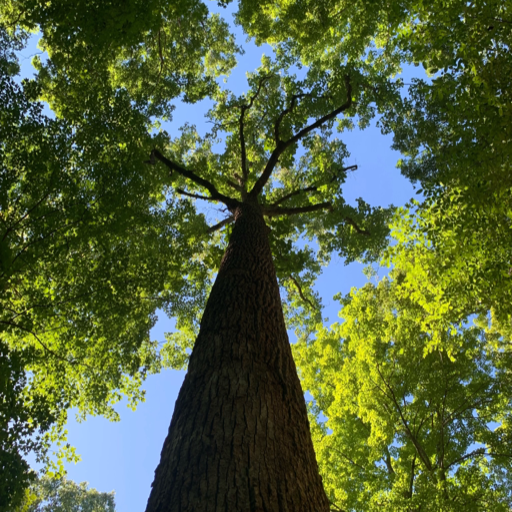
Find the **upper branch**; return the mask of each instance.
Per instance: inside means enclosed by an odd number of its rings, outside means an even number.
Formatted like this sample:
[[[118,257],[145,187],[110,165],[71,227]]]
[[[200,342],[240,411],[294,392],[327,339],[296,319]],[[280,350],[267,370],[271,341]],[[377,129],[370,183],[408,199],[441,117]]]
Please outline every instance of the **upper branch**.
[[[320,186],[325,184],[319,184],[317,185],[312,185],[308,187],[302,189],[298,189],[287,194],[280,198],[274,203],[270,206],[276,206],[284,202],[292,197],[305,193],[310,192],[314,192],[318,190]],[[347,167],[340,170],[339,173],[344,172],[350,170],[357,170],[357,165],[353,165]],[[339,178],[339,175],[334,175],[326,184],[332,183]]]
[[[310,125],[301,130],[287,141],[286,142],[286,147],[296,142],[302,138],[310,132],[321,126],[325,123],[334,118],[341,113],[348,109],[352,104],[352,87],[350,81],[350,77],[346,75],[345,80],[347,91],[347,101],[342,105],[338,108],[326,115],[316,121]]]
[[[276,146],[269,159],[263,171],[248,196],[254,197],[258,196],[269,179],[274,168],[277,163],[279,158],[284,151],[312,131],[321,126],[349,108],[352,104],[352,87],[350,81],[350,77],[346,75],[347,98],[346,102],[342,105],[301,130],[296,134],[286,141],[276,140]],[[278,123],[282,121],[283,114],[282,112],[276,124],[276,137],[278,134]]]
[[[296,101],[301,98],[307,97],[311,97],[312,95],[308,93],[303,93],[301,94],[296,94],[291,96],[290,105],[282,111],[277,120],[275,124],[275,129],[274,127],[275,135],[275,140],[277,145],[281,141],[279,133],[280,126],[282,121],[287,114],[293,111],[296,105]]]
[[[258,84],[257,90],[253,96],[250,99],[249,103],[241,106],[241,112],[239,120],[239,132],[241,148],[241,158],[242,172],[244,184],[244,194],[245,192],[245,185],[247,181],[248,177],[247,159],[246,152],[245,138],[244,133],[244,120],[245,112],[251,108],[259,95],[263,85],[263,84],[272,76],[268,75],[261,78]]]
[[[229,209],[235,208],[239,203],[236,199],[226,196],[218,191],[216,187],[209,181],[200,177],[193,172],[188,170],[176,163],[168,159],[164,156],[156,149],[154,149],[151,154],[152,158],[155,157],[166,165],[171,171],[175,171],[182,176],[207,189],[210,194],[209,200],[219,201],[224,203]]]
[[[264,207],[262,209],[263,215],[269,217],[284,215],[291,215],[303,213],[307,213],[321,210],[325,210],[332,211],[333,207],[331,203],[327,202],[317,204],[313,205],[309,205],[301,207],[293,207],[289,208],[276,206]]]

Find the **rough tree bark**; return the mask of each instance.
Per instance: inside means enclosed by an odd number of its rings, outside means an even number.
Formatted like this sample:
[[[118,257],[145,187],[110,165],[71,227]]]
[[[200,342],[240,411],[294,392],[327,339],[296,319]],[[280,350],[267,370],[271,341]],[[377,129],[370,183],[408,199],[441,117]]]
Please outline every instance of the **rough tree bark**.
[[[268,231],[260,206],[246,202],[234,209],[235,225],[202,319],[200,331],[190,359],[188,371],[178,397],[167,437],[162,450],[160,463],[156,470],[146,512],[258,511],[320,512],[329,510],[329,504],[322,486],[312,443],[304,398],[292,356],[283,316],[278,286],[268,240]]]

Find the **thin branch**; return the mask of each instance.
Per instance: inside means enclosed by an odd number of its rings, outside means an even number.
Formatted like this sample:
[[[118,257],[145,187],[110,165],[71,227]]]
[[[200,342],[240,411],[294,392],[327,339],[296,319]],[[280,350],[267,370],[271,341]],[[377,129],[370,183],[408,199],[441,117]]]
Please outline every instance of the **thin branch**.
[[[287,194],[282,197],[272,204],[271,207],[275,207],[293,197],[301,194],[310,192],[314,192],[318,190],[318,186],[310,186],[303,189],[298,189]]]
[[[187,196],[193,198],[211,201],[216,201],[216,200],[209,197],[196,194],[190,193],[182,189],[178,188],[176,188],[176,192],[180,193],[179,194]]]
[[[322,203],[300,207],[292,207],[288,208],[284,207],[264,207],[262,210],[264,216],[271,217],[283,215],[293,215],[297,214],[315,212],[315,211],[324,210],[332,211],[333,207],[331,203],[327,202]]]
[[[486,448],[479,448],[453,461],[446,467],[446,471],[454,465],[464,461],[465,460],[474,456],[479,456],[486,455]]]
[[[199,176],[192,171],[188,170],[163,156],[157,149],[154,149],[151,154],[167,166],[171,171],[175,171],[182,176],[203,187],[210,192],[211,197],[210,200],[216,200],[222,202],[230,209],[233,209],[240,204],[236,199],[226,196],[218,191],[216,187],[209,181]]]
[[[292,281],[295,285],[297,289],[302,300],[308,303],[311,307],[313,309],[318,311],[318,308],[307,298],[304,295],[301,287],[297,280],[292,276],[289,276],[288,279]]]
[[[235,220],[233,216],[229,216],[231,217],[228,217],[222,221],[208,228],[207,233],[207,234],[211,234],[220,229],[226,225],[231,224]]]
[[[348,217],[344,217],[344,221],[349,224],[355,229],[358,234],[361,234],[366,236],[370,236],[371,234],[370,232],[364,229],[359,227],[358,225],[352,218]]]
[[[394,392],[392,388],[384,378],[380,370],[379,364],[377,364],[377,371],[380,377],[384,384],[388,389],[391,394],[391,397],[398,412],[407,435],[413,444],[420,458],[428,470],[432,472],[432,465],[426,453],[414,435],[411,431],[408,423],[404,416],[401,408]]]
[[[317,191],[321,186],[329,184],[333,182],[338,179],[339,179],[339,175],[335,175],[326,183],[321,183],[316,185],[312,185],[308,187],[302,189],[298,189],[287,194],[280,198],[270,206],[276,206],[284,202],[292,197],[305,193]],[[339,172],[339,174],[346,171],[353,170],[357,170],[358,166],[357,165],[353,165],[342,169]]]
[[[50,194],[52,192],[50,191],[45,195],[30,208],[27,210],[25,214],[7,229],[2,238],[4,241],[7,236],[15,227],[26,219]]]
[[[352,87],[350,81],[350,77],[346,75],[345,79],[347,90],[347,101],[342,105],[301,130],[285,142],[281,141],[276,141],[276,147],[272,153],[262,173],[248,195],[252,197],[257,197],[263,189],[276,165],[281,154],[289,147],[298,141],[310,132],[321,126],[352,106]]]
[[[291,96],[290,105],[281,112],[275,124],[275,140],[278,145],[281,140],[279,135],[279,131],[281,123],[284,118],[288,113],[292,112],[296,105],[296,100],[306,97],[314,97],[309,93],[304,93],[300,94],[296,94]]]
[[[335,447],[336,452],[341,456],[350,462],[350,463],[359,468],[363,471],[366,471],[366,469],[362,466],[351,459],[342,452],[336,448]]]
[[[20,325],[13,322],[5,321],[0,320],[0,323],[11,326],[12,327],[17,328],[32,335],[36,340],[43,348],[46,352],[50,354],[57,359],[58,359],[71,365],[77,365],[84,366],[88,368],[92,368],[85,363],[82,363],[74,360],[70,360],[56,353],[52,350],[44,343],[41,340],[34,332]]]

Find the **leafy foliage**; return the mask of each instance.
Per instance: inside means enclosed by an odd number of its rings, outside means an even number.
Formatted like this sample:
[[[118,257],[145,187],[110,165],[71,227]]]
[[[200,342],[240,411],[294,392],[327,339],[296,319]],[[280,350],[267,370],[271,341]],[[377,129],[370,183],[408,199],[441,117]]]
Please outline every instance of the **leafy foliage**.
[[[204,220],[188,205],[166,197],[167,175],[142,164],[158,137],[150,137],[148,120],[133,107],[128,96],[121,91],[109,97],[99,97],[87,117],[79,121],[52,119],[43,114],[43,105],[36,100],[42,88],[37,81],[16,82],[17,63],[12,52],[13,39],[2,29],[0,72],[0,256],[0,333],[8,358],[21,354],[24,372],[30,372],[30,379],[22,380],[24,403],[38,403],[41,411],[28,408],[22,421],[41,425],[39,418],[52,418],[52,429],[45,423],[45,442],[33,445],[44,460],[49,443],[56,442],[62,455],[75,456],[66,446],[64,427],[68,407],[75,407],[82,418],[89,414],[103,414],[112,419],[119,417],[112,406],[125,395],[132,407],[144,397],[139,385],[149,371],[158,371],[160,363],[155,342],[149,341],[149,331],[155,320],[154,312],[160,307],[178,311],[193,310],[204,302],[202,289],[189,285],[186,275],[195,273],[200,280],[205,270],[192,256],[202,242],[194,242],[194,232],[204,230]],[[32,433],[31,428],[19,431],[21,447]],[[7,410],[5,421],[17,421],[17,415],[9,419]],[[20,462],[19,470],[25,472],[25,465]]]
[[[422,306],[421,293],[404,288],[404,271],[396,266],[389,279],[385,278],[376,286],[368,284],[342,300],[342,323],[320,329],[315,340],[309,343],[301,341],[293,348],[306,390],[310,390],[315,400],[310,406],[313,436],[326,489],[333,503],[344,510],[476,510],[510,510],[511,435],[510,372],[512,361],[508,339],[488,330],[483,326],[471,326],[468,319],[457,325],[449,321],[451,309],[430,301],[436,319],[446,321],[430,324],[432,313]],[[429,272],[422,261],[416,261],[418,270]]]
[[[86,482],[78,484],[72,481],[62,478],[55,479],[44,476],[35,481],[26,492],[23,502],[14,512],[115,512],[114,492],[106,493],[99,492],[94,489],[89,489]]]

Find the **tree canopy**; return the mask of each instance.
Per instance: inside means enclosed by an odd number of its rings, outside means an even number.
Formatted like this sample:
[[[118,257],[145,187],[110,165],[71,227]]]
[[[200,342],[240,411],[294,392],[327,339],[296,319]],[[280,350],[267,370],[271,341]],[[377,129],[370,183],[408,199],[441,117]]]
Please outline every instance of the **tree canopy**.
[[[62,442],[61,455],[75,456],[65,443],[64,427],[68,408],[75,407],[82,418],[94,413],[117,419],[113,405],[126,395],[132,407],[143,398],[142,379],[164,366],[183,368],[198,331],[200,315],[232,229],[232,206],[251,198],[258,201],[270,229],[270,242],[288,323],[303,338],[295,351],[304,383],[316,401],[313,411],[329,418],[312,425],[327,490],[340,507],[432,507],[451,495],[456,505],[510,507],[507,458],[498,445],[508,440],[508,403],[496,389],[508,389],[511,285],[510,79],[512,75],[510,7],[502,2],[342,2],[240,2],[236,20],[258,42],[272,42],[275,54],[248,75],[248,90],[238,97],[222,87],[217,78],[235,66],[238,48],[227,24],[201,2],[40,2],[11,0],[0,5],[0,331],[7,406],[1,417],[3,438],[26,486],[29,470],[20,455],[33,448],[45,462],[51,442]],[[399,164],[404,175],[421,184],[424,199],[393,217],[398,244],[387,250],[387,262],[395,266],[388,280],[364,288],[343,301],[344,324],[311,336],[321,318],[321,300],[312,286],[334,252],[348,261],[379,261],[387,244],[392,208],[374,208],[359,198],[357,206],[347,204],[341,191],[348,172],[356,172],[342,138],[345,130],[367,126],[372,119],[394,137],[394,147],[404,155]],[[172,118],[173,103],[180,97],[189,103],[208,96],[214,103],[207,116],[212,129],[203,136],[189,123],[173,138],[158,123]],[[36,59],[37,77],[19,81],[16,54],[33,30],[39,30],[46,58]],[[160,351],[149,335],[158,307],[176,319],[177,328]],[[210,226],[198,206],[202,200],[225,206],[228,212]],[[429,76],[405,82],[397,75],[405,65],[423,65]],[[457,404],[466,401],[474,419],[457,417]],[[491,433],[488,426],[492,420],[502,426]],[[38,430],[44,437],[27,441]],[[43,100],[54,113],[45,115]],[[468,327],[476,314],[479,326]]]

